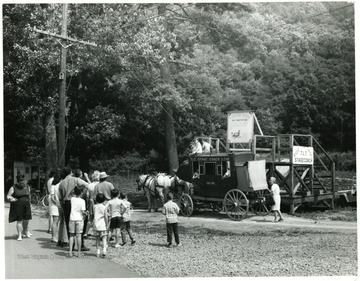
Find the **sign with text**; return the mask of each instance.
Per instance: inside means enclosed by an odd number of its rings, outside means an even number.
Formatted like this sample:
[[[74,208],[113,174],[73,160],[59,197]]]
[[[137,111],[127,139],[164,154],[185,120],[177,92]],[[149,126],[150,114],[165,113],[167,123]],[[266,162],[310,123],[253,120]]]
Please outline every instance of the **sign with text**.
[[[254,118],[252,112],[228,112],[228,117],[227,138],[229,143],[249,143],[249,141],[253,139],[254,133]]]
[[[302,164],[313,165],[314,161],[313,152],[313,147],[295,146],[293,146],[293,164]]]

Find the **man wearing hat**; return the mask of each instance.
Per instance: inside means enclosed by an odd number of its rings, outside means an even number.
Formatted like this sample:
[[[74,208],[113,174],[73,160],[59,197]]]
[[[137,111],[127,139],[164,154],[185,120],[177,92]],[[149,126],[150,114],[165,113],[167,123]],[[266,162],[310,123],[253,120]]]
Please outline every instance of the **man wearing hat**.
[[[112,183],[108,182],[107,179],[110,176],[105,173],[107,172],[101,172],[99,176],[100,180],[100,182],[99,183],[95,185],[93,196],[93,198],[96,198],[97,195],[101,193],[104,194],[106,202],[107,200],[108,202],[111,198],[111,191],[115,189]]]

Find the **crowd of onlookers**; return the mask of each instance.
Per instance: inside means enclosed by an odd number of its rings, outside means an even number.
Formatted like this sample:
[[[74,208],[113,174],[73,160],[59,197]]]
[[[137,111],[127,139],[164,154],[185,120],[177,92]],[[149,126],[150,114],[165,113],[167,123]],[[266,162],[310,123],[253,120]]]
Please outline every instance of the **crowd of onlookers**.
[[[73,172],[70,168],[66,167],[61,170],[57,169],[50,172],[46,187],[50,193],[49,214],[49,226],[48,231],[51,235],[51,242],[60,247],[69,247],[69,257],[72,257],[76,245],[77,256],[81,256],[83,251],[89,251],[84,242],[90,234],[96,237],[96,256],[106,256],[107,248],[110,243],[116,248],[126,245],[128,235],[132,246],[136,243],[131,228],[131,203],[127,200],[127,196],[106,179],[110,177],[104,172],[94,171],[90,179],[87,173],[83,173],[78,169]],[[29,230],[29,222],[32,218],[30,199],[30,188],[23,175],[18,175],[16,184],[11,187],[7,194],[7,199],[10,203],[9,222],[16,222],[17,232],[17,240],[21,241],[24,237],[30,238],[32,235]],[[172,202],[172,194],[169,194],[168,201],[164,206],[163,213],[166,217],[168,239],[167,247],[172,245],[172,233],[174,233],[176,244],[180,245],[178,230],[177,219],[179,208],[176,203]]]

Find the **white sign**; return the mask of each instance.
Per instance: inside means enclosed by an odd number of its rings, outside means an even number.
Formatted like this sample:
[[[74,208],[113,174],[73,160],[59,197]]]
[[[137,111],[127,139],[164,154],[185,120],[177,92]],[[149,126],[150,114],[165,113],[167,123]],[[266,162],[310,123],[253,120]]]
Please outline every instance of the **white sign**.
[[[249,141],[253,139],[254,131],[254,118],[251,112],[228,112],[228,118],[227,137],[229,143],[249,143]]]
[[[302,164],[313,165],[314,161],[313,152],[313,147],[295,146],[293,148],[293,164]]]

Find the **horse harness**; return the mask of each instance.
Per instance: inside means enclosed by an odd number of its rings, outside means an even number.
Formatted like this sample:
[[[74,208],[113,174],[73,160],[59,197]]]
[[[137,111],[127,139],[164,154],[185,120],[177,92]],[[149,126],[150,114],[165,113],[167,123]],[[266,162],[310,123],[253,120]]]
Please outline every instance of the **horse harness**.
[[[144,190],[145,193],[145,188],[149,190],[149,192],[153,194],[154,196],[158,195],[158,193],[156,189],[156,187],[161,187],[161,186],[157,184],[157,181],[155,177],[151,175],[147,175],[144,181],[140,187],[141,188]],[[153,191],[150,187],[151,181],[155,181],[155,190]],[[146,184],[148,180],[149,180],[149,182],[147,186]]]

